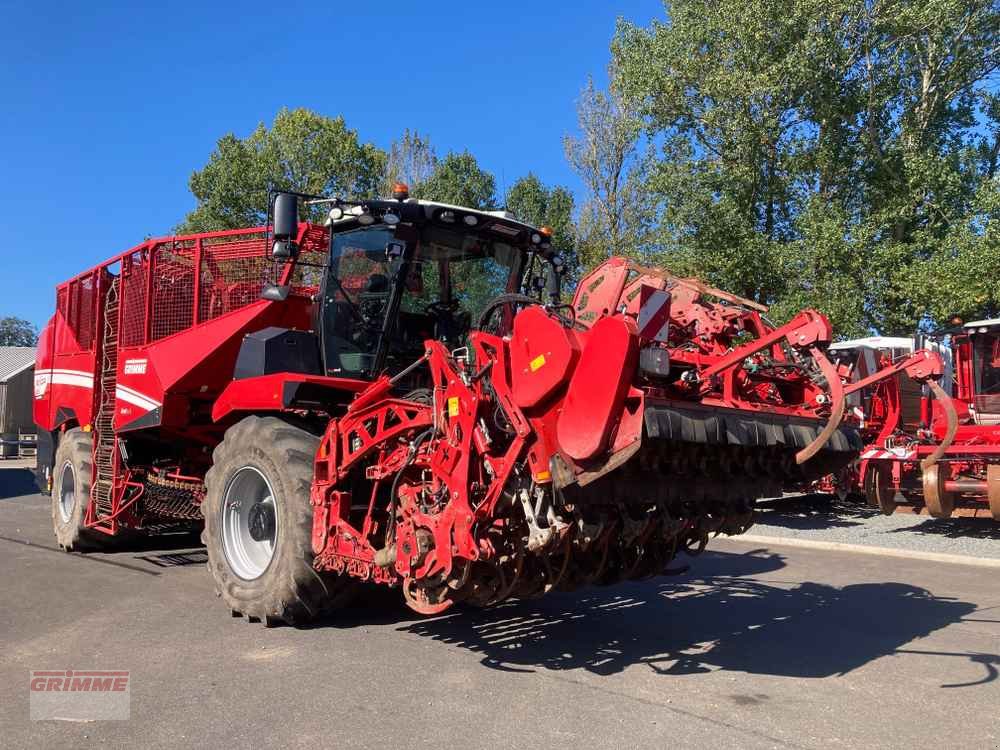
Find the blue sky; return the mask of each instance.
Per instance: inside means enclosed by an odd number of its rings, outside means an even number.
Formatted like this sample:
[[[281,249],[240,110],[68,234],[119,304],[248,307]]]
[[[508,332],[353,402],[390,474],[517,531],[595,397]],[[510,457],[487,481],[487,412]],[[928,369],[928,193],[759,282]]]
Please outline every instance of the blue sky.
[[[243,136],[282,107],[307,107],[328,115],[342,114],[363,139],[385,148],[406,127],[428,134],[440,153],[468,148],[506,185],[531,170],[546,182],[579,187],[562,156],[561,137],[575,128],[575,99],[590,73],[603,82],[616,16],[644,24],[665,14],[660,0],[477,3],[445,2],[367,4],[274,2],[262,3],[29,3],[0,0],[4,21],[0,26],[0,91],[4,92],[0,134],[7,150],[0,167],[0,226],[4,245],[5,281],[0,316],[17,315],[43,326],[54,305],[54,284],[152,235],[166,234],[194,204],[186,185],[191,172],[204,164],[218,137],[230,131]]]

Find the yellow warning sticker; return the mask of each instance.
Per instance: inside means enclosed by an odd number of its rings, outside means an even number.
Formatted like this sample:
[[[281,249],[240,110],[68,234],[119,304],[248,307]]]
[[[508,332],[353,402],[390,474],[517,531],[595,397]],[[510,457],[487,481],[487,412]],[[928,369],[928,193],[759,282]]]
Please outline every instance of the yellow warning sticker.
[[[448,407],[448,411],[449,417],[457,417],[459,414],[459,397],[451,397],[447,399]]]
[[[529,366],[531,372],[535,372],[546,364],[546,360],[544,354],[540,354],[532,360],[530,361]]]

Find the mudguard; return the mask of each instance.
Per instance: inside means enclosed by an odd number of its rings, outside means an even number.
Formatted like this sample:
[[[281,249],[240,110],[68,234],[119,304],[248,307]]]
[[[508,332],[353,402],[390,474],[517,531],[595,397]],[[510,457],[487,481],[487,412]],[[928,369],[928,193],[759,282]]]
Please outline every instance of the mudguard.
[[[586,462],[596,458],[607,449],[616,426],[621,417],[625,398],[636,370],[638,354],[638,334],[635,320],[621,316],[600,319],[590,330],[578,365],[571,378],[562,412],[557,423],[556,437],[560,449],[575,462]]]

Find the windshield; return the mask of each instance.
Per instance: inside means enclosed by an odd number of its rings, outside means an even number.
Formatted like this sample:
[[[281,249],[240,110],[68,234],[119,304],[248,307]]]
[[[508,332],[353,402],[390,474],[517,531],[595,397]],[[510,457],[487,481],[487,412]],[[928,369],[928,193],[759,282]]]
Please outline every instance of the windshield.
[[[489,301],[504,292],[519,289],[525,251],[492,237],[435,225],[424,225],[415,237],[413,227],[400,228],[379,224],[338,233],[333,237],[327,281],[323,303],[324,343],[328,372],[370,373],[383,333],[387,314],[391,317],[385,349],[385,363],[390,372],[409,364],[422,353],[424,339],[440,339],[453,349],[466,344],[468,334]],[[406,268],[398,301],[391,299],[394,279]]]
[[[973,352],[977,394],[984,395],[1000,396],[1000,334],[981,334],[973,337]]]

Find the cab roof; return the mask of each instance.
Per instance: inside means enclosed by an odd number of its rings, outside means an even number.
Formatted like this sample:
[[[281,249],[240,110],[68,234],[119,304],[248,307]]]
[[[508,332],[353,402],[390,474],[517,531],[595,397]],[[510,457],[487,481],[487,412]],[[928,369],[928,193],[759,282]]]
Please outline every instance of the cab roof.
[[[973,332],[972,329],[1000,327],[1000,318],[996,318],[992,319],[986,319],[977,321],[973,321],[965,324],[964,328]]]
[[[428,200],[410,198],[401,201],[392,199],[376,199],[361,201],[350,207],[343,207],[343,214],[340,218],[327,220],[327,224],[336,224],[353,220],[364,213],[366,208],[386,212],[405,206],[418,206],[423,208],[426,219],[432,219],[450,211],[456,214],[456,219],[467,215],[474,216],[485,222],[491,219],[499,219],[527,230],[537,232],[539,228],[519,219],[512,213],[506,210],[487,210]]]

